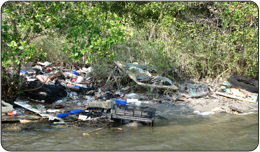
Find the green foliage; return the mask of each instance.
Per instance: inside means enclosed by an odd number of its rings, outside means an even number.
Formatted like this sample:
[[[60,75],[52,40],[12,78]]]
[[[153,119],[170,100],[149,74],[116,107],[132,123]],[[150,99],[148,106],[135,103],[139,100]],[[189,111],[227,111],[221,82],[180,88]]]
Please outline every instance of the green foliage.
[[[131,26],[131,30],[135,31],[134,37],[124,44],[114,48],[116,54],[122,54],[117,56],[124,61],[132,62],[133,61],[139,61],[140,64],[150,64],[157,69],[163,69],[162,72],[166,75],[171,75],[173,68],[180,72],[184,76],[212,77],[216,77],[224,71],[234,74],[242,75],[254,78],[258,78],[258,8],[256,4],[252,2],[140,2],[110,2],[100,8],[116,13],[120,16],[125,17],[126,25]]]
[[[225,2],[221,3],[215,3],[215,5],[223,9],[220,16],[223,20],[222,25],[225,31],[232,31],[226,33],[219,36],[219,41],[226,41],[223,45],[227,45],[225,52],[233,52],[233,64],[237,64],[239,68],[237,69],[238,74],[246,75],[250,76],[257,77],[258,73],[258,15],[258,8],[256,4],[252,2],[233,2],[231,3]]]
[[[69,54],[69,58],[74,61],[78,61],[85,53],[89,55],[87,62],[92,62],[98,58],[102,57],[113,44],[121,43],[128,38],[126,33],[125,33],[123,24],[120,24],[121,18],[114,14],[110,12],[100,12],[99,8],[94,6],[87,6],[85,2],[79,2],[75,3],[78,9],[72,8],[65,10],[69,12],[74,11],[78,12],[75,15],[70,13],[65,15],[66,17],[66,22],[61,22],[62,26],[71,27],[64,32],[68,33],[66,37],[66,41],[63,47],[63,51]],[[93,54],[98,54],[94,56]]]
[[[121,18],[114,13],[108,12],[101,12],[98,7],[90,6],[91,2],[6,2],[3,6],[3,11],[5,19],[2,23],[2,43],[3,44],[2,64],[7,66],[6,62],[11,58],[15,60],[18,66],[22,58],[23,59],[27,60],[36,54],[36,51],[32,40],[37,37],[47,35],[52,37],[55,32],[65,36],[65,39],[60,49],[68,54],[69,59],[73,61],[77,61],[85,54],[91,54],[98,53],[98,57],[102,57],[113,44],[121,43],[128,38],[127,34],[124,30],[124,26],[121,22]],[[46,57],[42,53],[38,57]],[[90,63],[94,59],[89,59]],[[40,50],[44,48],[37,48]]]
[[[109,11],[105,12],[100,11],[99,7],[91,6],[92,2],[55,2],[7,2],[3,4],[2,9],[2,55],[2,68],[9,67],[13,67],[19,77],[20,65],[28,61],[43,60],[47,58],[50,61],[62,63],[72,61],[79,61],[84,54],[89,56],[87,62],[94,62],[100,58],[107,57],[107,50],[111,48],[112,45],[121,43],[127,39],[131,34],[125,30],[125,26],[121,23],[122,18],[115,14]],[[108,59],[113,60],[115,54],[109,54]],[[51,39],[55,41],[49,43]],[[19,86],[17,92],[19,92]]]
[[[2,8],[3,19],[2,20],[2,66],[16,66],[20,63],[35,59],[57,59],[62,62],[79,61],[83,58],[84,62],[100,65],[112,63],[112,61],[117,60],[128,62],[132,62],[136,61],[140,64],[144,64],[149,65],[159,73],[173,78],[177,75],[181,75],[185,77],[193,76],[204,77],[215,77],[226,71],[233,74],[242,75],[254,78],[258,78],[258,8],[256,4],[252,2],[6,2]],[[102,67],[97,67],[97,72],[108,71]]]

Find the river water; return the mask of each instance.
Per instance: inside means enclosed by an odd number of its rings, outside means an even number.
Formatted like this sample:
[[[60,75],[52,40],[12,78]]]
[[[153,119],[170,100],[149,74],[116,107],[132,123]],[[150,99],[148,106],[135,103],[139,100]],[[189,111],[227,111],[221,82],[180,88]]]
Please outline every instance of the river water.
[[[20,150],[18,151],[31,150],[221,150],[240,150],[253,151],[258,145],[258,139],[259,135],[258,130],[258,114],[242,115],[233,115],[225,113],[206,116],[201,116],[193,114],[186,114],[169,117],[169,120],[155,120],[154,127],[145,126],[139,127],[131,127],[124,125],[115,128],[106,128],[95,132],[91,132],[88,136],[83,136],[83,133],[86,133],[97,128],[81,127],[62,127],[62,125],[55,125],[49,124],[39,125],[38,127],[31,130],[15,131],[2,131],[2,147],[6,150],[11,151]]]

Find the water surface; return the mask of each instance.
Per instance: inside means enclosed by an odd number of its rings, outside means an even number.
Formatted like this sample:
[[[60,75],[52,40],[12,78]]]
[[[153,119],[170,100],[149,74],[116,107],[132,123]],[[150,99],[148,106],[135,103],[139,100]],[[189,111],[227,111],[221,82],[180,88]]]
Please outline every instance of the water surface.
[[[225,113],[208,116],[200,116],[192,114],[173,116],[168,120],[155,120],[154,128],[149,128],[149,126],[137,127],[119,126],[122,130],[108,128],[95,132],[91,132],[89,136],[83,136],[83,134],[95,129],[97,128],[65,127],[52,125],[35,128],[29,131],[2,131],[2,147],[6,150],[10,151],[17,150],[21,151],[26,150],[159,150],[217,150],[221,151],[226,150],[240,150],[253,151],[258,145],[258,114],[254,114],[241,116],[228,114]]]

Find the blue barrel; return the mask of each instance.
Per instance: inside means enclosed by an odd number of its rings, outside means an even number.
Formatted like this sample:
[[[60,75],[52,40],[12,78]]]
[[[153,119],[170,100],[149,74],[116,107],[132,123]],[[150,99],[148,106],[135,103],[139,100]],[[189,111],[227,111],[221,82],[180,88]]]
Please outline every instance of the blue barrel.
[[[72,110],[68,113],[71,114],[76,114],[84,111],[81,109],[74,109],[76,110]]]
[[[69,114],[67,113],[61,113],[57,114],[58,119],[59,118],[63,118],[69,116]]]
[[[126,100],[124,100],[115,99],[113,100],[117,103],[116,104],[126,105]]]

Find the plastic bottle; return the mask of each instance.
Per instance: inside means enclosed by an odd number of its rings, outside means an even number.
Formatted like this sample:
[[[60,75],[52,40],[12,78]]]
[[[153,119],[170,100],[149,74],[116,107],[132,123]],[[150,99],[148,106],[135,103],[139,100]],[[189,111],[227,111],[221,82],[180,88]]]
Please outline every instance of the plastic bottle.
[[[198,86],[196,89],[195,87],[195,92],[200,92],[201,90],[200,86],[199,88]]]
[[[56,109],[48,109],[47,112],[51,113],[60,112],[60,110]]]
[[[202,87],[202,91],[207,91],[207,86],[204,84]]]
[[[196,89],[192,88],[189,88],[190,94],[194,95],[197,94]]]
[[[54,102],[55,104],[59,104],[63,102],[63,100],[58,100]]]
[[[44,106],[40,104],[39,104],[35,107],[37,107],[37,109],[43,113],[46,113],[46,110]]]
[[[82,82],[84,78],[82,76],[78,76],[76,80],[77,83],[81,83]]]
[[[7,115],[12,116],[24,115],[22,114],[24,113],[16,110],[14,110],[12,111],[8,111]]]
[[[71,92],[69,95],[70,98],[74,99],[78,99],[77,93],[75,92]]]
[[[28,72],[21,70],[20,71],[20,75],[24,75],[28,74]]]
[[[52,71],[51,68],[47,67],[46,70],[47,72],[51,72]]]
[[[133,99],[139,99],[139,95],[135,93],[129,93],[131,94],[126,94],[126,98]]]

